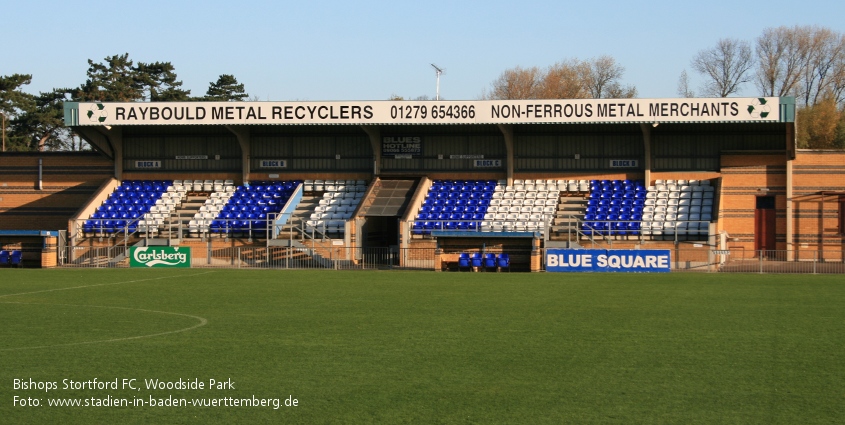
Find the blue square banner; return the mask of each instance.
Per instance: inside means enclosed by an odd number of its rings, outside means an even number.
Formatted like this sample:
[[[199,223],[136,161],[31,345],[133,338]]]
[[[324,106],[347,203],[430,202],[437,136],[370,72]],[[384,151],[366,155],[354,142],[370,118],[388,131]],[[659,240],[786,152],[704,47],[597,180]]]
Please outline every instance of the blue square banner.
[[[599,257],[605,255],[607,251],[602,249],[550,249],[546,251],[546,270],[550,272],[594,272],[605,271],[604,268],[598,269],[597,264]]]
[[[547,272],[669,272],[671,259],[669,250],[608,250],[586,249],[548,249],[546,253],[545,263]]]

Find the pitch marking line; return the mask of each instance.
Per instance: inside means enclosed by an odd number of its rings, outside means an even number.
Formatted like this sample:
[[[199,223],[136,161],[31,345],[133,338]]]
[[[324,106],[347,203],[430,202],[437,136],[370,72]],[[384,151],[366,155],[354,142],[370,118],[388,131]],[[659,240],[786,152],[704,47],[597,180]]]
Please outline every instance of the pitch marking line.
[[[189,331],[206,325],[209,321],[202,317],[188,314],[153,310],[124,307],[108,306],[42,303],[32,303],[5,301],[0,301],[0,304],[41,305],[48,305],[78,307],[89,308],[103,308],[136,311],[147,313],[163,314],[187,317],[197,320],[198,323],[190,327],[169,331],[151,334],[118,338],[71,343],[36,346],[9,348],[2,348],[0,351],[12,351],[70,346],[124,341],[161,336]],[[180,277],[192,277],[212,273],[214,272],[206,272],[187,276],[170,276],[119,282],[106,283],[64,288],[60,288],[13,294],[0,295],[0,298],[23,295],[43,293],[66,290],[132,283],[175,278]]]
[[[159,277],[155,278],[141,279],[128,281],[105,283],[80,286],[63,288],[59,288],[27,292],[21,293],[0,295],[0,298],[15,296],[26,295],[50,292],[94,287],[116,285],[122,284],[143,282],[148,281],[187,277],[193,277],[211,273],[214,273],[211,271],[206,272],[185,276],[180,275]]]

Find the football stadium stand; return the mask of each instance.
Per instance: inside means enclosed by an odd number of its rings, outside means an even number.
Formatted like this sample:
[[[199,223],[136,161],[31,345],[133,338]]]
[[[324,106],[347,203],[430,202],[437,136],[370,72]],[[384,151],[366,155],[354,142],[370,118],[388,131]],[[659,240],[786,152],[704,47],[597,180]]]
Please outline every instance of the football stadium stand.
[[[45,153],[1,155],[0,222],[8,230],[26,230],[39,221],[58,233],[58,246],[94,248],[137,245],[190,245],[199,256],[274,248],[308,249],[315,264],[324,264],[320,257],[362,263],[406,264],[412,260],[441,269],[434,258],[454,269],[540,270],[539,251],[550,248],[675,249],[781,251],[795,259],[802,251],[841,252],[845,186],[842,153],[799,150],[795,147],[794,102],[791,98],[734,98],[730,99],[626,99],[621,99],[411,102],[245,102],[231,108],[211,102],[143,104],[158,112],[141,116],[135,103],[65,103],[65,123],[94,149],[94,153],[52,156]],[[43,250],[31,240],[23,255],[24,262],[39,264],[34,254]],[[359,250],[380,249],[388,253],[376,261]],[[191,122],[176,120],[176,108],[193,118]],[[3,241],[7,251],[18,242],[14,234]],[[566,114],[575,110],[591,111],[591,116]],[[707,115],[673,115],[675,110]]]

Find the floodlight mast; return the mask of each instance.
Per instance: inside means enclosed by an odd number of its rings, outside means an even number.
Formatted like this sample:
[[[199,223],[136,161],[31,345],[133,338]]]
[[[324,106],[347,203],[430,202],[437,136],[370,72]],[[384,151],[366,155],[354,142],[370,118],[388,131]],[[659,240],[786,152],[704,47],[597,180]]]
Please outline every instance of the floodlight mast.
[[[440,83],[439,85],[440,78],[440,76],[443,72],[443,69],[432,63],[431,66],[435,69],[436,73],[436,100],[440,101],[439,90]]]

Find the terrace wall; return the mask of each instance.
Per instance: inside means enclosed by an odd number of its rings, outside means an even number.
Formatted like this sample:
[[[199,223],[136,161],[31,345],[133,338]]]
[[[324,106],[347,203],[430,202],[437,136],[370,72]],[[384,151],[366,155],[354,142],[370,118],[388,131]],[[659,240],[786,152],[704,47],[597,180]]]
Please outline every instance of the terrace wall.
[[[114,173],[113,163],[108,159],[96,153],[3,153],[0,157],[0,230],[63,230],[67,228],[67,222]],[[40,189],[38,176],[39,160],[42,160],[42,176]]]

